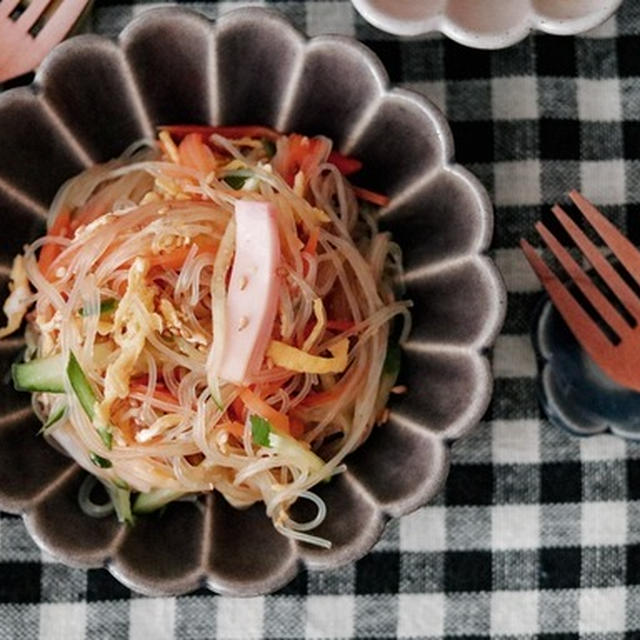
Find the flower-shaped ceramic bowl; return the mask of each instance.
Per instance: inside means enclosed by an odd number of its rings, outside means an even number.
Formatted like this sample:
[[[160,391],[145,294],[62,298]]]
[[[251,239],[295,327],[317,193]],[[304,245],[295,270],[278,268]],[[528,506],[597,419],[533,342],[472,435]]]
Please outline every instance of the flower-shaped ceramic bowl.
[[[352,0],[355,7],[364,18],[379,29],[401,36],[415,36],[432,32],[440,32],[462,44],[479,49],[497,49],[507,47],[521,40],[533,29],[557,35],[572,35],[592,29],[601,24],[617,10],[623,0]]]
[[[446,479],[450,443],[473,428],[487,407],[493,385],[484,352],[497,335],[504,314],[504,291],[496,270],[485,254],[492,232],[492,210],[484,189],[466,170],[453,163],[452,137],[442,114],[420,95],[389,88],[385,70],[369,50],[353,40],[337,37],[305,38],[277,14],[253,8],[231,12],[214,24],[194,13],[173,8],[146,12],[133,21],[115,42],[96,36],[78,36],[57,47],[48,57],[31,87],[10,90],[0,96],[0,214],[5,231],[0,253],[4,280],[12,257],[25,242],[42,232],[46,207],[62,182],[87,166],[117,155],[134,140],[153,135],[157,123],[260,123],[280,130],[329,135],[341,150],[363,159],[365,166],[357,180],[392,197],[380,220],[404,248],[407,296],[414,300],[414,329],[404,351],[402,377],[410,392],[394,403],[389,424],[375,429],[368,441],[347,459],[348,471],[318,490],[328,506],[328,517],[316,532],[334,543],[329,551],[298,544],[276,533],[261,504],[244,511],[232,509],[219,494],[209,495],[201,510],[190,504],[172,504],[163,515],[143,518],[133,527],[120,526],[113,517],[97,520],[84,516],[77,504],[77,491],[85,473],[35,435],[38,428],[27,397],[5,386],[0,394],[0,508],[21,514],[37,544],[64,562],[84,566],[105,566],[125,584],[144,594],[182,593],[204,585],[219,592],[243,596],[273,591],[293,578],[302,564],[312,568],[335,567],[362,557],[378,539],[386,520],[425,505]],[[1,368],[5,372],[20,348],[19,339],[0,342]]]

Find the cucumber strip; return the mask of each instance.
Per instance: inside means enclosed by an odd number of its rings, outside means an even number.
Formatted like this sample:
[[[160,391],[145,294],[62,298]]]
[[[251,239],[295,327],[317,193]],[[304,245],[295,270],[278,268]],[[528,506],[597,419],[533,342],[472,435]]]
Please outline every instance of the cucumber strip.
[[[107,449],[112,450],[113,437],[111,431],[107,428],[98,428],[97,430],[99,435]]]
[[[50,415],[46,421],[42,426],[38,434],[42,434],[43,433],[63,418],[67,410],[67,406],[63,404],[59,409]]]
[[[400,370],[402,356],[400,346],[394,342],[389,342],[379,386],[378,391],[375,408],[375,416],[379,415],[384,409],[388,402],[391,390],[395,386]]]
[[[134,514],[143,514],[150,513],[159,509],[167,504],[180,498],[186,494],[185,492],[168,489],[156,489],[145,493],[140,493],[134,501],[133,510]]]
[[[82,407],[90,420],[94,421],[95,415],[95,406],[97,402],[97,397],[88,379],[82,369],[73,352],[71,352],[67,369],[67,373],[71,385]],[[104,444],[107,449],[111,449],[113,439],[110,427],[98,428],[97,431]]]
[[[19,391],[36,391],[58,393],[64,393],[64,361],[61,354],[51,357],[33,360],[29,362],[23,363],[13,364],[11,369],[13,382],[15,389]]]
[[[91,385],[74,354],[71,351],[67,368],[67,374],[71,385],[81,405],[88,417],[92,420],[95,416],[95,405],[97,401],[96,395]]]
[[[128,483],[120,478],[118,477],[114,477],[113,476],[112,481],[116,488],[118,488],[123,490],[130,491],[130,487]]]
[[[309,448],[290,436],[283,433],[276,432],[274,428],[269,435],[269,447],[275,450],[276,452],[293,460],[299,464],[301,468],[306,469],[310,472],[315,472],[319,471],[324,467],[325,463],[322,459]]]
[[[278,453],[293,459],[299,464],[301,468],[306,469],[312,472],[319,471],[325,466],[324,461],[307,446],[289,435],[277,430],[271,422],[257,415],[251,415],[250,420],[252,431],[252,438],[254,443],[260,446],[271,448]]]
[[[105,485],[113,503],[117,516],[119,522],[125,522],[131,525],[136,521],[131,509],[131,490],[120,488],[111,484],[105,484]]]

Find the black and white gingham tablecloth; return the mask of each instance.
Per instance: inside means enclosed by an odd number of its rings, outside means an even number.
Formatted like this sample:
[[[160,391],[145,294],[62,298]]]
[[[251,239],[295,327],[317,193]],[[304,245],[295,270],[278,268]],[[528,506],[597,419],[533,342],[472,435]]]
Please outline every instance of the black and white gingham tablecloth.
[[[373,29],[357,16],[347,0],[269,2],[309,34],[340,33],[358,37],[380,56],[394,83],[422,92],[443,108],[452,123],[459,161],[475,172],[489,191],[497,209],[493,255],[507,282],[509,307],[505,326],[494,351],[495,397],[481,426],[453,448],[453,464],[446,489],[433,504],[389,525],[381,541],[365,559],[335,571],[302,573],[288,588],[267,597],[235,599],[202,592],[179,598],[144,598],[119,585],[106,571],[67,568],[42,555],[17,517],[0,517],[0,640],[163,639],[340,638],[517,638],[614,640],[640,637],[640,446],[609,436],[579,440],[551,426],[540,413],[535,390],[535,360],[527,332],[540,289],[516,245],[522,234],[533,240],[532,224],[571,188],[578,188],[640,241],[640,0],[626,0],[617,17],[588,35],[571,39],[536,35],[509,49],[493,53],[467,49],[437,36],[402,41]],[[95,0],[91,27],[98,33],[113,35],[149,4],[121,4],[119,0]],[[222,2],[187,4],[213,17],[242,3]]]

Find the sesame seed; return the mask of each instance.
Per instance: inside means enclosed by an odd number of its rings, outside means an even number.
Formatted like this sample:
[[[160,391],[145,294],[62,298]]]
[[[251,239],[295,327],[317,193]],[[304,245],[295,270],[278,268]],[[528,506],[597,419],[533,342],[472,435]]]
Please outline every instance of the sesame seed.
[[[408,390],[407,386],[403,385],[396,385],[398,386],[394,386],[391,390],[391,393],[398,395],[405,394]]]

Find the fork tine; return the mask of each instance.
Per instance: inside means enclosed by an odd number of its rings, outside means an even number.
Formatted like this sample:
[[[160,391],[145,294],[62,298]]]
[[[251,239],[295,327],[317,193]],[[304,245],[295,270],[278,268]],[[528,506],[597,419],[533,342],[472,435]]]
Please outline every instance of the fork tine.
[[[53,42],[56,44],[64,39],[87,6],[87,0],[65,0],[56,9],[50,17],[38,35],[36,39],[44,43]]]
[[[24,30],[27,31],[31,29],[53,0],[31,0],[27,8],[17,21]]]
[[[604,281],[635,319],[640,322],[640,301],[634,292],[586,235],[561,207],[556,205],[552,209],[555,216]]]
[[[595,229],[617,258],[638,284],[640,284],[640,251],[590,202],[575,190],[570,192],[569,196],[584,216]]]
[[[21,0],[0,0],[0,19],[8,17],[16,8],[20,3]]]
[[[578,341],[589,355],[597,362],[602,360],[604,356],[614,347],[595,322],[586,312],[526,240],[522,239],[520,244],[526,258],[550,297],[553,303]]]
[[[630,327],[624,319],[568,252],[542,222],[537,222],[535,227],[553,254],[571,278],[603,319],[614,331],[620,337],[629,331]]]

